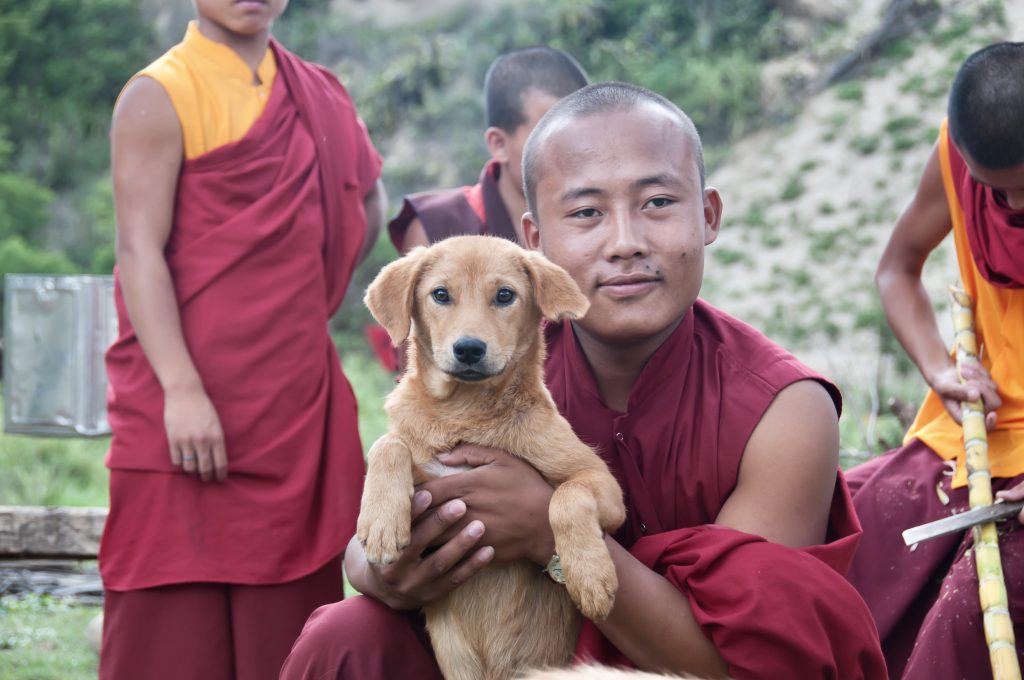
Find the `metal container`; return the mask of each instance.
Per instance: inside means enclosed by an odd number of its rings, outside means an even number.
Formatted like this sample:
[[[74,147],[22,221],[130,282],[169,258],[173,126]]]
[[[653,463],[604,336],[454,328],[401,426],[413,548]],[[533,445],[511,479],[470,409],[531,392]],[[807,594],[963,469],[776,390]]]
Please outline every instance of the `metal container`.
[[[108,276],[9,275],[5,276],[5,304],[3,364],[4,430],[9,433],[49,436],[94,436],[110,434],[106,413],[107,378],[104,363],[104,351],[117,338],[117,321],[113,293],[113,278]]]

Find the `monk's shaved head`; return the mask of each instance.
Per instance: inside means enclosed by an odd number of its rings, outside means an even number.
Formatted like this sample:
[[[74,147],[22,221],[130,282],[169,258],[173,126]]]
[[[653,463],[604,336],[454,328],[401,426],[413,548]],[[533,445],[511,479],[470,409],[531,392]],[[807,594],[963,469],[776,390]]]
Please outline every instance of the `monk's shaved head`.
[[[527,141],[523,155],[523,169],[524,189],[528,210],[536,217],[536,189],[543,173],[545,140],[553,133],[571,121],[600,114],[630,111],[650,106],[654,106],[664,110],[679,123],[680,131],[690,139],[692,152],[698,169],[701,189],[705,187],[705,171],[701,141],[697,130],[689,116],[667,98],[639,86],[620,82],[602,82],[585,87],[567,96],[550,109],[538,123]]]
[[[497,127],[510,133],[527,121],[522,104],[529,91],[538,91],[558,99],[587,85],[588,78],[581,66],[568,54],[560,50],[545,46],[518,49],[503,53],[492,63],[485,77],[484,89],[485,93],[486,123],[488,127]]]
[[[951,90],[948,106],[949,131],[956,144],[980,165],[990,169],[1006,169],[1024,164],[1024,43],[1012,43],[1007,42],[989,46],[978,51],[967,58],[956,75]]]

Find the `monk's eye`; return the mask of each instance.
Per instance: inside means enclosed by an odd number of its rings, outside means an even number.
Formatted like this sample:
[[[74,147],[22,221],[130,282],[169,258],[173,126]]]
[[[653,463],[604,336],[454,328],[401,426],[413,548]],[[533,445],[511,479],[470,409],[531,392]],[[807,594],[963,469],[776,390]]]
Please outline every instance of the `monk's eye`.
[[[516,298],[516,294],[511,288],[503,287],[496,292],[495,299],[495,303],[500,306],[506,306],[511,304]]]
[[[451,299],[448,289],[441,287],[439,287],[430,292],[433,300],[439,304],[445,305],[451,303]]]

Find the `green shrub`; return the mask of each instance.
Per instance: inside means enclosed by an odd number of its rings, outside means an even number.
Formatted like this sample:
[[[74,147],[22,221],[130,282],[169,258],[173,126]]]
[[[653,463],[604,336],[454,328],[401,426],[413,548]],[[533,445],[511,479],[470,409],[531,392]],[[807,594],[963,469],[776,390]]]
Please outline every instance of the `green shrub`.
[[[788,179],[781,192],[780,199],[785,202],[793,201],[802,195],[806,191],[806,187],[799,176],[794,175]]]
[[[853,80],[844,82],[838,85],[836,89],[836,93],[839,100],[851,102],[862,102],[864,97],[863,84],[861,81]]]

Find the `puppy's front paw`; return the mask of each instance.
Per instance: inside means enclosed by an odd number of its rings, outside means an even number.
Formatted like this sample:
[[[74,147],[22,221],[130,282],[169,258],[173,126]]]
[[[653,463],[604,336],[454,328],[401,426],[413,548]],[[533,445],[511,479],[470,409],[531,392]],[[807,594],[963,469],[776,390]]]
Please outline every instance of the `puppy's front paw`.
[[[582,560],[573,558],[567,563],[563,556],[562,564],[566,579],[566,587],[572,600],[576,603],[583,615],[592,620],[600,620],[606,618],[612,609],[618,585],[616,571],[610,556],[601,544],[602,550],[593,552]]]
[[[402,552],[410,543],[411,524],[409,507],[403,509],[398,507],[389,511],[375,513],[361,512],[357,522],[357,535],[363,547],[367,560],[373,564],[390,564],[396,561]]]

